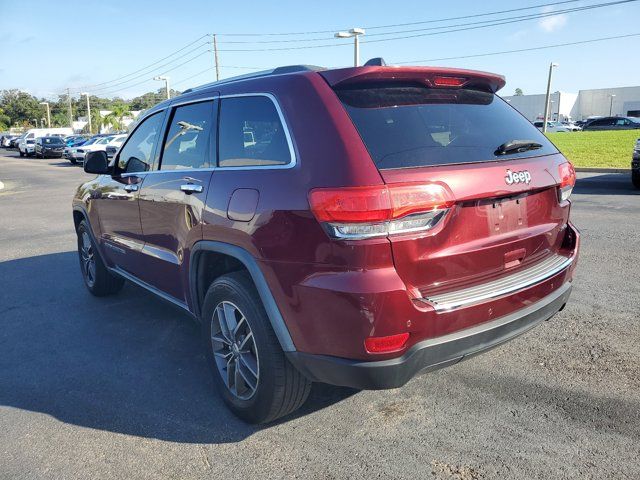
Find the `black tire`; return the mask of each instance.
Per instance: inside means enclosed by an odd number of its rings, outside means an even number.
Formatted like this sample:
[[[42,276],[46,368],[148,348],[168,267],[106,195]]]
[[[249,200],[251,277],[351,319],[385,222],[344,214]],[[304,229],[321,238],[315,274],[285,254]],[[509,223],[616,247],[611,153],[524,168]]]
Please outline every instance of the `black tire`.
[[[202,313],[202,335],[207,361],[212,371],[214,381],[223,399],[230,410],[244,421],[254,424],[271,422],[296,410],[305,402],[310,392],[311,382],[305,377],[287,360],[273,331],[262,303],[249,274],[245,270],[224,275],[213,282],[209,288],[205,297]],[[257,374],[254,378],[256,384],[250,397],[243,399],[231,390],[238,390],[238,386],[228,387],[214,355],[214,343],[230,350],[232,349],[212,340],[212,330],[216,328],[215,309],[223,304],[237,306],[239,317],[245,319],[254,344],[248,353],[252,353],[256,360]],[[220,360],[220,350],[217,361],[228,364],[234,360]],[[242,362],[236,362],[235,370],[242,366]],[[233,337],[239,345],[242,338]],[[234,384],[238,382],[238,377],[236,372]]]
[[[77,163],[77,161],[75,159],[71,158],[69,158],[69,162],[70,160],[71,164],[76,165]]]
[[[632,170],[631,177],[632,183],[634,187],[640,189],[640,170]]]
[[[20,157],[24,157],[24,153],[21,151],[19,151],[19,153]]]
[[[123,287],[124,279],[115,275],[111,274],[104,264],[97,250],[89,229],[88,224],[83,219],[80,223],[77,229],[78,252],[82,277],[87,288],[93,295],[100,297],[117,293]]]

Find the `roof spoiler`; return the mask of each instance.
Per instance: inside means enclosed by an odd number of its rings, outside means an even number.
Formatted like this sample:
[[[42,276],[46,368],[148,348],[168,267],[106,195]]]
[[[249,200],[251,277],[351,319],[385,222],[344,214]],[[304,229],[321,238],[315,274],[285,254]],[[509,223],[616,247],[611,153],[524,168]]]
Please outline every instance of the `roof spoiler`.
[[[365,66],[322,71],[318,72],[333,87],[343,87],[349,85],[383,81],[398,82],[414,82],[421,83],[428,87],[437,88],[469,88],[487,91],[494,93],[504,87],[506,81],[504,76],[486,72],[452,68],[428,67]]]

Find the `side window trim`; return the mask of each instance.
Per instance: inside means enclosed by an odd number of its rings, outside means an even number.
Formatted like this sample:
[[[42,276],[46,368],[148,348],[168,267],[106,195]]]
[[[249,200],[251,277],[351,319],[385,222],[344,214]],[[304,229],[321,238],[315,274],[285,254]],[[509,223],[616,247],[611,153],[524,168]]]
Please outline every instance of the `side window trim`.
[[[283,128],[289,151],[290,157],[290,163],[278,165],[264,165],[232,166],[226,167],[218,165],[219,157],[219,152],[220,140],[219,136],[220,124],[220,111],[222,102],[218,102],[218,118],[216,132],[217,139],[216,144],[216,169],[225,170],[241,170],[288,169],[297,166],[297,159],[296,150],[292,138],[291,132],[278,102],[274,95],[264,92],[256,92],[254,93],[220,95],[220,100],[228,98],[255,97],[267,97],[271,101],[275,108]]]

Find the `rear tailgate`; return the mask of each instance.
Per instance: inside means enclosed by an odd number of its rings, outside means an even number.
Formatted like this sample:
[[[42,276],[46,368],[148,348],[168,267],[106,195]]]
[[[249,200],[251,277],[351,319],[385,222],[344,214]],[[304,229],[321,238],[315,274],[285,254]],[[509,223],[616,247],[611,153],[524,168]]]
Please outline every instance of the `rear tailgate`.
[[[416,289],[425,297],[443,292],[462,289],[525,268],[559,252],[561,247],[568,218],[568,208],[560,204],[557,196],[558,164],[565,161],[559,154],[528,159],[439,167],[381,170],[381,174],[386,183],[446,181],[453,195],[455,204],[441,222],[433,229],[424,233],[390,236],[396,269],[407,285]],[[531,177],[530,183],[505,183],[509,172],[527,172]]]

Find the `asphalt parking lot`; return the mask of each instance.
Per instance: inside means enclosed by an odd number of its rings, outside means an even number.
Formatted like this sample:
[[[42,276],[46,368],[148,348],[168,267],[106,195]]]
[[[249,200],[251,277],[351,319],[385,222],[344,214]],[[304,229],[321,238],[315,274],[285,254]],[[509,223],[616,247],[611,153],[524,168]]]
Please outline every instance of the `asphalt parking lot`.
[[[63,159],[24,159],[2,150],[0,154],[0,293],[0,479],[81,478],[466,478],[640,478],[640,197],[625,174],[580,174],[574,194],[573,219],[583,235],[582,251],[572,298],[565,311],[526,335],[502,347],[451,368],[418,377],[400,390],[370,392],[315,385],[308,403],[292,417],[265,427],[248,426],[231,415],[217,398],[198,344],[198,330],[186,315],[135,286],[127,285],[119,295],[101,300],[88,294],[79,274],[70,204],[74,189],[87,175]]]

